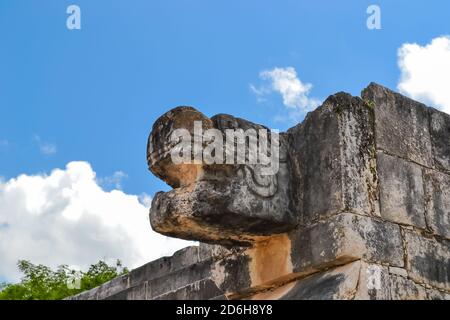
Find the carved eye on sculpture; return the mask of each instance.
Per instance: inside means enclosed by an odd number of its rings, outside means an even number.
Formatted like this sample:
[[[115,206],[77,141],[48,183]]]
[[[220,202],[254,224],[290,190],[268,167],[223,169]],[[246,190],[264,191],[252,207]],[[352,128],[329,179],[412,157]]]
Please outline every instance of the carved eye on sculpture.
[[[184,131],[187,135],[194,136],[194,126],[195,122],[199,122],[204,129],[209,129],[213,127],[212,121],[200,112],[191,107],[182,106],[173,109],[156,120],[148,140],[147,159],[150,171],[174,188],[191,184],[195,182],[201,174],[201,164],[184,162],[182,163],[175,163],[172,156],[174,150],[181,141],[176,135],[177,132]],[[193,147],[189,155],[184,155],[191,159],[195,158]]]

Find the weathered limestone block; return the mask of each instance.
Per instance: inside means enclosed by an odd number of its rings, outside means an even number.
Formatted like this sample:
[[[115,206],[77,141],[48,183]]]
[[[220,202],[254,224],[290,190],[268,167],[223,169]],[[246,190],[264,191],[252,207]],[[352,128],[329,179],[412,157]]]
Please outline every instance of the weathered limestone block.
[[[360,270],[360,260],[347,265],[313,275],[304,279],[297,281],[289,291],[280,298],[283,300],[328,300],[343,299],[347,300],[352,299],[355,293],[358,281]]]
[[[359,275],[359,281],[354,298],[356,300],[389,300],[391,297],[390,278],[388,268],[384,266],[377,264],[370,264],[365,262],[361,262],[361,267]]]
[[[397,276],[391,275],[389,284],[390,288],[390,292],[391,296],[388,298],[391,300],[427,300],[428,298],[427,293],[424,287],[416,283],[411,280],[404,277]]]
[[[395,267],[389,267],[389,273],[395,275],[401,276],[407,278],[408,276],[407,270],[403,268]]]
[[[312,275],[290,283],[276,289],[254,295],[250,298],[256,300],[263,299],[300,300],[348,300],[354,297],[358,283],[360,271],[360,260],[343,266],[322,272],[319,272]]]
[[[212,278],[218,288],[223,291],[226,296],[231,299],[239,298],[245,296],[254,291],[252,287],[250,271],[251,267],[250,264],[252,260],[250,256],[245,252],[233,254],[215,262],[212,268]]]
[[[375,112],[375,132],[377,148],[385,151],[391,154],[410,160],[428,167],[432,167],[431,139],[429,129],[429,116],[428,109],[425,105],[401,95],[377,84],[371,83],[361,94],[363,99],[374,106]]]
[[[426,197],[427,201],[426,216],[428,225],[434,233],[450,240],[450,174],[446,174],[432,170],[427,170],[424,176],[425,180]]]
[[[290,154],[292,166],[292,171],[295,182],[293,189],[293,198],[300,214],[300,221],[304,225],[322,218],[344,211],[350,211],[362,214],[378,215],[376,166],[375,161],[375,151],[373,127],[373,110],[362,99],[343,93],[339,93],[328,98],[321,107],[308,114],[302,123],[288,130],[290,142]]]
[[[291,241],[287,235],[279,235],[257,243],[251,248],[229,255],[222,259],[216,261],[213,267],[212,277],[219,288],[224,291],[226,297],[233,299],[243,298],[253,294],[253,293],[268,289],[281,283],[286,282],[298,276],[293,271],[293,267],[291,259],[292,252],[291,247]]]
[[[280,169],[274,174],[261,173],[267,165],[250,163],[250,160],[240,164],[234,152],[238,150],[239,139],[234,141],[235,150],[215,150],[232,156],[236,161],[232,163],[206,163],[195,160],[198,155],[197,149],[208,146],[208,140],[192,141],[192,163],[175,164],[172,158],[172,151],[180,146],[181,142],[176,129],[185,129],[194,137],[201,135],[196,129],[194,121],[198,121],[204,124],[204,130],[210,129],[222,136],[222,144],[226,145],[225,137],[228,131],[242,131],[253,130],[258,133],[265,128],[247,121],[226,115],[218,115],[210,119],[191,107],[179,107],[168,112],[157,120],[149,137],[147,158],[150,170],[174,188],[173,190],[165,193],[157,193],[153,200],[150,218],[153,229],[166,235],[228,245],[248,245],[259,237],[285,232],[297,226],[298,218],[292,211],[289,194],[290,182],[287,159],[286,139],[283,134],[279,136],[279,154],[272,153]],[[245,152],[246,160],[249,160],[250,152]],[[271,136],[266,139],[272,141]]]
[[[363,300],[423,300],[429,298],[426,288],[404,277],[389,273],[388,268],[377,264],[370,264],[360,260],[345,265],[314,274],[289,283],[277,288],[253,295],[250,299],[271,299],[294,300],[350,300],[354,299]],[[444,295],[438,291],[432,292],[436,298],[446,299]]]
[[[377,153],[377,161],[380,190],[380,207],[381,217],[387,220],[402,224],[411,225],[424,229],[426,228],[425,215],[425,199],[423,182],[422,177],[422,168],[415,164],[393,156],[388,155],[379,151]]]
[[[430,109],[430,128],[435,166],[440,169],[450,171],[450,138],[449,140],[450,132],[450,115],[447,114],[434,109]]]
[[[126,291],[129,287],[129,279],[128,275],[122,275],[97,287],[66,299],[71,300],[94,300],[117,299],[126,299]]]
[[[127,297],[122,299],[122,298],[117,300],[148,300],[147,293],[147,287],[148,283],[147,282],[143,282],[133,287],[128,289],[125,292],[126,296]]]
[[[186,286],[193,283],[201,280],[211,278],[211,269],[212,271],[211,261],[203,261],[189,266],[172,273],[167,274],[157,278],[147,281],[147,285],[146,290],[147,299],[152,299],[156,297],[178,289]]]
[[[83,292],[76,295],[65,298],[65,300],[97,300],[99,287],[97,287]]]
[[[124,275],[119,277],[118,277],[104,284],[103,284],[98,288],[97,297],[98,300],[102,300],[121,292],[125,289],[129,287],[129,279],[128,275]]]
[[[129,272],[129,274],[118,277],[98,287],[75,296],[70,299],[93,300],[115,299],[118,300],[128,299],[135,300],[142,300],[147,298],[147,282],[167,276],[169,274],[175,274],[178,272],[184,273],[183,269],[189,268],[206,260],[211,260],[211,257],[203,257],[199,255],[199,246],[192,246],[181,249],[169,257],[163,257],[148,263]]]
[[[121,300],[147,300],[156,299],[160,300],[171,299],[177,297],[184,297],[184,299],[207,299],[224,294],[215,285],[211,278],[211,260],[205,260],[196,262],[183,266],[176,264],[180,261],[174,261],[175,265],[171,267],[172,272],[161,272],[168,266],[161,260],[159,264],[161,270],[156,270],[154,267],[159,265],[147,266],[146,273],[139,272],[138,278],[134,269],[130,274],[130,278],[133,277],[135,281],[134,286],[125,287],[120,291],[110,293],[103,297],[98,294],[98,299]],[[152,268],[155,272],[151,274]],[[140,282],[136,282],[139,277]]]
[[[229,248],[219,245],[214,245],[200,242],[198,248],[198,252],[200,261],[201,260],[206,260],[208,259],[219,260],[234,253],[239,252],[246,249],[244,248],[246,247],[237,247]]]
[[[410,278],[417,282],[425,283],[441,289],[449,290],[450,286],[450,242],[445,240],[438,241],[435,239],[429,239],[413,231],[406,230],[405,233],[406,248],[407,254],[407,269]]]
[[[153,261],[131,271],[129,275],[129,286],[133,287],[146,281],[161,277],[167,274],[173,273],[180,270],[202,261],[200,258],[197,246],[189,246],[191,247],[184,248],[174,253],[174,255],[170,257],[163,257]]]
[[[210,283],[213,281],[209,278],[211,275],[211,261],[207,260],[191,264],[181,268],[177,267],[171,272],[152,274],[147,274],[148,278],[142,276],[142,270],[139,272],[140,282],[136,282],[134,286],[118,286],[113,288],[116,290],[102,290],[100,286],[96,299],[101,300],[105,299],[110,300],[139,300],[162,299],[170,299],[171,295],[175,295],[182,294],[182,288],[189,289],[194,289],[198,287],[191,284],[199,284],[198,293],[192,292],[189,297],[193,298],[198,294],[201,299],[214,297],[224,293],[217,288],[213,296],[206,296],[214,291],[200,292],[200,289],[207,287],[212,289]],[[160,263],[161,268],[164,268],[164,264]],[[134,269],[129,275],[133,276]]]
[[[424,287],[403,276],[390,272],[390,268],[375,264],[370,264],[365,262],[361,262],[361,268],[358,287],[355,299],[360,300],[422,300],[427,299],[427,294]]]
[[[278,284],[287,282],[299,277],[303,277],[327,268],[338,266],[362,259],[378,263],[384,263],[393,266],[402,267],[404,263],[403,249],[400,229],[397,225],[387,222],[378,221],[369,217],[346,213],[342,213],[322,222],[294,231],[287,235],[274,237],[258,243],[252,248],[233,254],[215,262],[213,268],[212,277],[219,288],[224,291],[227,296],[233,299],[250,295],[255,292],[272,288]]]
[[[217,288],[216,284],[210,279],[203,279],[185,286],[178,289],[156,297],[153,299],[158,300],[204,300],[217,298],[222,296],[223,292]]]
[[[433,289],[427,289],[427,296],[428,300],[450,300],[450,293],[447,293]]]
[[[253,295],[250,299],[271,299],[294,300],[350,300],[354,299],[361,300],[409,300],[444,299],[448,298],[447,295],[436,290],[427,289],[421,285],[414,282],[406,277],[400,276],[391,273],[387,267],[381,265],[369,263],[359,260],[345,265],[314,274],[289,283],[277,288]]]
[[[392,223],[379,221],[372,218],[348,213],[342,213],[328,220],[316,224],[312,226],[292,233],[292,252],[293,268],[294,272],[302,272],[311,268],[318,269],[334,265],[342,264],[359,259],[364,259],[368,261],[379,263],[386,263],[392,266],[402,267],[404,265],[402,243],[400,228],[396,225]]]

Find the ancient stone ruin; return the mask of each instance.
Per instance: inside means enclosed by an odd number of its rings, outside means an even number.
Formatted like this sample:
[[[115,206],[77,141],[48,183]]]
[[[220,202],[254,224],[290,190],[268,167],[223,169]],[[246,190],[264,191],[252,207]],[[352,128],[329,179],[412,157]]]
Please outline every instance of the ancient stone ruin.
[[[169,257],[160,258],[92,290],[79,294],[71,299],[450,299],[450,116],[373,83],[362,91],[361,98],[341,93],[330,96],[323,105],[307,115],[304,121],[279,136],[279,171],[273,175],[261,175],[257,164],[172,164],[169,153],[175,146],[170,136],[174,129],[185,127],[192,132],[194,120],[202,122],[204,128],[214,128],[222,132],[229,128],[264,128],[245,120],[222,114],[209,118],[191,107],[177,107],[157,120],[150,135],[147,154],[150,170],[174,189],[155,194],[150,214],[151,226],[158,232],[169,236],[200,241],[200,245],[186,248]]]

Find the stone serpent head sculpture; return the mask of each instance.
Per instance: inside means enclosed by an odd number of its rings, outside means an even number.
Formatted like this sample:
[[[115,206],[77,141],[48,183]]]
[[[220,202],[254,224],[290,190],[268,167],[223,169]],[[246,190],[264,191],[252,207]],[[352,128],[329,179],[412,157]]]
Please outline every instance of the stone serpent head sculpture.
[[[189,240],[196,240],[229,246],[234,245],[247,246],[268,236],[288,231],[296,226],[297,220],[290,203],[289,158],[287,152],[287,139],[285,135],[273,133],[262,126],[228,115],[220,114],[210,118],[191,107],[177,107],[164,114],[154,124],[147,144],[147,159],[150,171],[173,188],[170,192],[158,192],[153,199],[150,215],[150,221],[153,229],[162,234]],[[260,160],[260,152],[267,152],[265,162]]]

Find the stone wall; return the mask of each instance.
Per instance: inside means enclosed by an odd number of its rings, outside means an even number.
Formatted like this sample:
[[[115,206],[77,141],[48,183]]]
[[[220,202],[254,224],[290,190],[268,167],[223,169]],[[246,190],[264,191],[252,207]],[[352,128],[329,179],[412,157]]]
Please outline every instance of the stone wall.
[[[252,202],[269,203],[250,211],[235,209],[229,204],[241,197],[242,184],[237,183],[237,189],[223,191],[225,202],[220,204],[210,203],[198,176],[184,186],[175,185],[169,199],[167,193],[156,196],[152,208],[151,220],[155,230],[164,234],[203,241],[198,247],[188,247],[174,254],[149,263],[99,287],[76,296],[71,299],[450,299],[450,116],[412,100],[372,82],[361,94],[361,99],[342,92],[331,96],[316,110],[308,114],[304,121],[281,135],[286,147],[286,167],[277,174],[276,183],[286,186],[269,197],[254,198]],[[231,220],[213,219],[198,208],[198,202],[219,216],[225,212]],[[196,206],[178,208],[178,201],[183,198],[183,187],[191,190],[187,203],[195,202]],[[164,167],[150,159],[150,168],[164,179]],[[160,126],[154,129],[148,145],[155,144],[155,130],[162,130]],[[240,228],[243,221],[259,228]],[[196,229],[189,233],[193,221]],[[233,182],[240,181],[236,173]],[[243,122],[236,121],[242,128]]]

